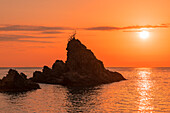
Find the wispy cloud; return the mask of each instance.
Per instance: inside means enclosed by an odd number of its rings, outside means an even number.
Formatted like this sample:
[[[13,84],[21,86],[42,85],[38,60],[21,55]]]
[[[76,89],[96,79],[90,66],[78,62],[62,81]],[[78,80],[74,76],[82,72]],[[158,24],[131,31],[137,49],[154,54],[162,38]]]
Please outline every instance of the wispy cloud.
[[[50,41],[46,41],[36,40],[37,39],[44,39],[57,38],[55,37],[47,36],[48,34],[50,35],[57,34],[65,33],[67,31],[63,32],[65,30],[74,30],[73,28],[69,27],[56,27],[42,26],[24,25],[5,25],[1,24],[0,27],[0,31],[9,31],[5,33],[7,34],[0,34],[0,42],[4,41],[8,41],[25,42],[30,42],[47,43],[54,43]],[[169,28],[170,26],[169,22],[168,24],[150,25],[146,25],[140,26],[142,25],[130,26],[119,27],[111,26],[102,26],[94,27],[80,28],[77,30],[83,30],[96,31],[94,30],[101,31],[107,31],[120,30],[124,32],[139,32],[144,29],[148,30],[152,29],[165,28]],[[23,34],[23,32],[27,32],[28,30],[28,33],[37,32],[39,36],[27,35],[16,35],[13,31],[19,31]],[[10,35],[7,33],[11,32],[15,35]],[[43,36],[41,36],[45,34],[46,35],[45,37]]]
[[[0,25],[0,31],[43,31],[40,33],[45,34],[65,33],[63,32],[61,31],[63,30],[74,30],[74,28],[68,27],[55,27],[45,26],[41,26],[25,25]],[[166,28],[170,27],[170,24],[161,24],[159,25],[144,25],[140,26],[142,25],[128,26],[123,27],[109,26],[103,26],[91,27],[83,28],[79,28],[79,30],[98,30],[103,31],[107,30],[105,31],[116,30],[123,30],[134,29],[149,28]],[[62,30],[60,31],[55,31],[57,30]]]
[[[40,33],[45,34],[60,34],[65,32],[57,31],[44,31]]]
[[[126,30],[123,30],[123,32],[140,32],[144,30],[144,29],[130,29]],[[146,30],[149,31],[147,30],[152,31],[150,29],[145,28],[145,31]]]
[[[61,31],[64,30],[72,30],[72,28],[66,27],[55,27],[45,26],[41,26],[25,25],[9,25],[1,24],[0,27],[0,31],[4,33],[5,31],[5,34],[0,34],[0,39],[1,43],[3,41],[8,41],[25,42],[30,42],[47,43],[54,43],[50,41],[38,41],[35,39],[40,39],[44,38],[48,39],[52,38],[56,38],[57,37],[46,36],[49,34],[56,34],[65,33]],[[14,32],[14,31],[18,31],[22,33],[21,34],[21,35],[16,35]],[[38,33],[39,36],[33,36],[32,32],[34,32]],[[25,32],[29,32],[27,33],[32,35],[26,35],[25,36]],[[9,35],[8,33],[11,32],[10,34],[12,33],[14,35]],[[45,33],[46,37],[42,36],[43,33],[44,35]],[[22,34],[24,33],[24,35],[22,35]],[[6,32],[7,31],[9,32]]]
[[[54,37],[44,37],[36,36],[22,35],[12,35],[4,34],[0,34],[0,41],[9,41],[24,42],[32,42],[47,43],[54,43],[50,41],[44,41],[30,40],[27,39],[36,39],[47,38],[45,39],[50,38],[56,38]]]
[[[106,26],[93,27],[85,28],[82,29],[86,30],[95,30],[104,31],[119,30],[129,30],[133,29],[137,30],[145,28],[150,29],[162,28],[166,28],[170,27],[170,25],[168,24],[163,24],[159,25],[149,25],[139,26],[141,25],[131,26],[120,27]]]
[[[154,29],[155,28],[168,28],[170,26],[168,25],[164,25],[160,24],[162,25],[150,25],[138,26],[140,25],[132,26],[123,27],[120,29],[124,29],[122,30],[127,29],[135,29],[148,28]]]
[[[39,26],[25,25],[1,25],[0,27],[0,31],[40,31],[55,30],[72,30],[72,28],[64,27],[55,27],[43,26]]]
[[[104,26],[100,26],[98,27],[94,27],[84,28],[84,30],[103,30],[101,31],[106,30],[108,31],[109,30],[118,30],[122,28],[116,27]]]
[[[42,41],[30,40],[15,40],[18,42],[32,42],[45,43],[53,43],[55,42],[49,41]]]

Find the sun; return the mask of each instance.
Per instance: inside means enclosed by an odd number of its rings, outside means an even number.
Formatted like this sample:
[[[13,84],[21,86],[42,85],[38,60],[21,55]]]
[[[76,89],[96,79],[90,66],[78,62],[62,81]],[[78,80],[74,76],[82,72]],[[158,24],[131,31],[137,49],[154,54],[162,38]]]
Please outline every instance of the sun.
[[[149,37],[150,33],[147,31],[143,31],[139,32],[139,35],[141,39],[147,39]]]

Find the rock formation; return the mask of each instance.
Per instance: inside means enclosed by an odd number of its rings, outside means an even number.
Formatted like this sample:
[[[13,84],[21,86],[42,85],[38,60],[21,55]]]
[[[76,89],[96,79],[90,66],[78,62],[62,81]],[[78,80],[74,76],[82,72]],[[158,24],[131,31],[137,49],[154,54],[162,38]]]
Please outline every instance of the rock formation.
[[[10,69],[8,72],[8,73],[5,78],[4,76],[1,81],[0,79],[0,92],[18,92],[27,91],[35,89],[40,89],[40,86],[36,83],[26,78],[28,77],[23,73],[19,74],[16,70]]]
[[[60,60],[56,60],[51,69],[45,65],[42,72],[38,71],[34,72],[33,76],[34,77],[30,79],[34,81],[34,82],[45,83],[55,84],[59,84],[67,86],[92,86],[109,83],[113,82],[117,82],[125,79],[120,73],[116,72],[112,72],[104,68],[102,61],[98,60],[95,56],[91,50],[87,49],[85,45],[84,45],[77,39],[75,39],[74,34],[69,41],[66,48],[67,52],[67,60],[64,64],[64,62]]]

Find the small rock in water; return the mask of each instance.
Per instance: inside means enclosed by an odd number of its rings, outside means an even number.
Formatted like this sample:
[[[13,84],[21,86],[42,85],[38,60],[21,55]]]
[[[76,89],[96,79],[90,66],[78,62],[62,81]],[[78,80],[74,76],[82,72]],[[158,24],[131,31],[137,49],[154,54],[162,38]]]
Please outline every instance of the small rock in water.
[[[26,78],[28,77],[23,73],[19,74],[16,70],[10,69],[8,72],[8,73],[5,78],[4,76],[1,81],[0,79],[0,92],[18,92],[27,91],[35,89],[40,89],[40,86],[36,83]]]

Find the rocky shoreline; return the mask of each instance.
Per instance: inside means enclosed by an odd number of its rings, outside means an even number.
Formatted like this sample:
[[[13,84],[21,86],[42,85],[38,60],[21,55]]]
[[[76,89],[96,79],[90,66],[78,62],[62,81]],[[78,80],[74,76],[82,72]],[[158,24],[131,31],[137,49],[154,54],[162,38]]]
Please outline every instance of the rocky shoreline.
[[[92,51],[90,50],[77,39],[75,39],[75,33],[70,39],[68,42],[66,50],[67,50],[67,59],[65,63],[61,60],[56,60],[56,61],[52,66],[52,68],[47,67],[49,66],[44,66],[41,73],[41,71],[36,71],[33,73],[33,77],[27,79],[27,76],[23,73],[19,74],[16,70],[10,69],[6,77],[3,77],[2,80],[0,78],[0,92],[14,92],[27,91],[36,89],[40,89],[40,86],[36,83],[57,84],[58,84],[69,87],[86,87],[93,86],[110,83],[114,82],[118,82],[124,80],[126,80],[121,74],[117,72],[113,72],[106,69],[105,68],[102,61],[98,60]]]

